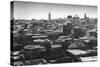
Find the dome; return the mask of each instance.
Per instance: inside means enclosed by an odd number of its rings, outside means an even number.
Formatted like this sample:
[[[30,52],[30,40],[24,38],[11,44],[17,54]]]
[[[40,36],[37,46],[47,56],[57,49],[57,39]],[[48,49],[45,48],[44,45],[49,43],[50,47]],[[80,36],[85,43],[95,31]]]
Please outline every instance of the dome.
[[[77,15],[75,15],[74,18],[79,18],[79,16]]]

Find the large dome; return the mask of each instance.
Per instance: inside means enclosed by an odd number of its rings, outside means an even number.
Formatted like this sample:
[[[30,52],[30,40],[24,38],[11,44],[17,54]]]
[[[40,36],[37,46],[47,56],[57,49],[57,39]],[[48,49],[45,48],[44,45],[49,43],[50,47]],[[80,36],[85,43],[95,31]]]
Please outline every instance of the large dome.
[[[73,17],[75,18],[79,18],[79,16],[77,14]]]

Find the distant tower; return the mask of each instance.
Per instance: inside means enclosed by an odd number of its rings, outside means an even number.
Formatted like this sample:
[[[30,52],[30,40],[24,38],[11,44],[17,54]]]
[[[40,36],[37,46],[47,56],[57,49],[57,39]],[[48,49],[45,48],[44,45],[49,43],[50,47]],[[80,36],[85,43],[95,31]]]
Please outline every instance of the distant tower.
[[[49,11],[49,14],[48,19],[50,23],[51,21],[51,13]]]
[[[84,17],[85,20],[87,17],[85,12]]]

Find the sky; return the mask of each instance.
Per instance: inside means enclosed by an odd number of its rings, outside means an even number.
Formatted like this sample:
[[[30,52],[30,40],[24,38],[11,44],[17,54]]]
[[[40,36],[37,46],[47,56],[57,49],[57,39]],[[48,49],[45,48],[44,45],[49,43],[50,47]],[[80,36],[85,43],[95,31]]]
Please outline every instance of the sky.
[[[14,18],[17,19],[29,19],[29,20],[34,18],[35,19],[48,19],[48,15],[50,11],[51,15],[51,19],[62,18],[64,18],[65,16],[65,18],[69,15],[75,16],[76,14],[80,17],[83,18],[85,13],[86,13],[87,16],[91,18],[97,18],[97,14],[98,16],[97,11],[97,6],[82,5],[78,5],[64,4],[60,4],[50,3],[46,3],[32,2],[27,2],[19,1],[15,1],[14,4]]]

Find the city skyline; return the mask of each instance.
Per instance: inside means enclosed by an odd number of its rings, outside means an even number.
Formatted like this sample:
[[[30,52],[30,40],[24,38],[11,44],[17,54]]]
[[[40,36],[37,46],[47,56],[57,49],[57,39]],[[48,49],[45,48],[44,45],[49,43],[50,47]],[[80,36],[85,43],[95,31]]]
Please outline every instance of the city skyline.
[[[86,12],[87,16],[88,17],[93,18],[97,18],[97,6],[78,5],[64,4],[60,4],[48,3],[44,3],[30,2],[21,2],[17,1],[15,2],[14,3],[14,18],[17,19],[34,19],[32,18],[37,19],[48,19],[48,14],[51,13],[51,19],[62,18],[67,18],[68,14],[69,15],[75,16],[77,14],[80,18],[84,18],[84,15]]]

